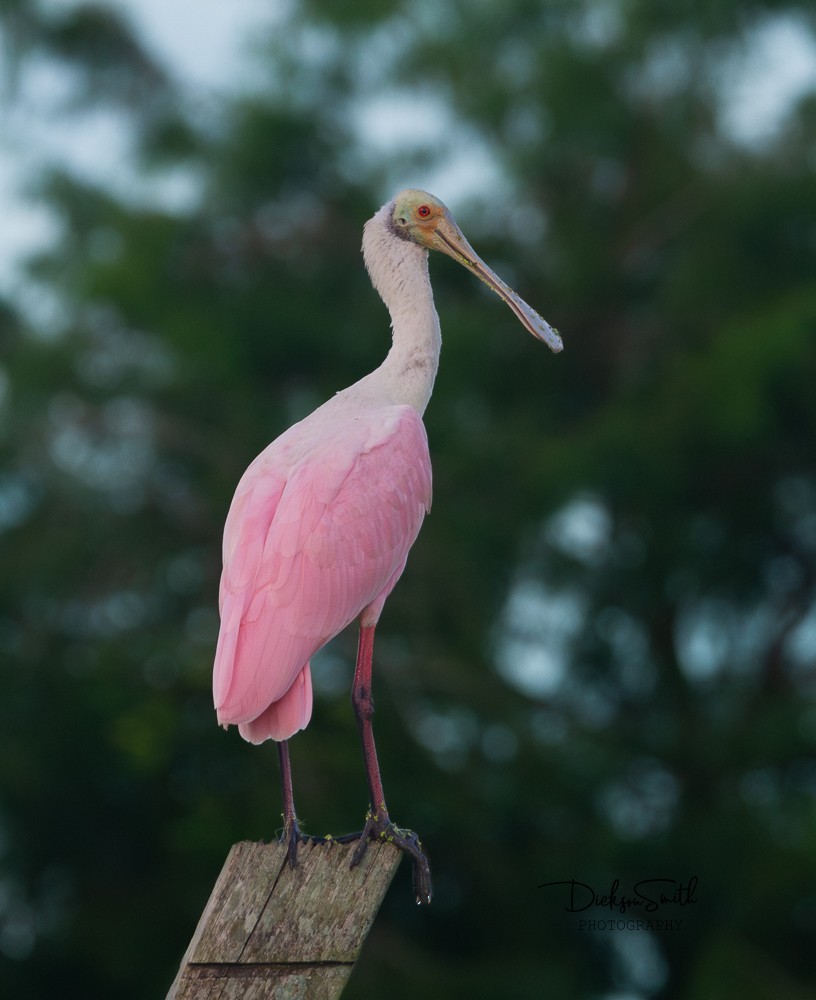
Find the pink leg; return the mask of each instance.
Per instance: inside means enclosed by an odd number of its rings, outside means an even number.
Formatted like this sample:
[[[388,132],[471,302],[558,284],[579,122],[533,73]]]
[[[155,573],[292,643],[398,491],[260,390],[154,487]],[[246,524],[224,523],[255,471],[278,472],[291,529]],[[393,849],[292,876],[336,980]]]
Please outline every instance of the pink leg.
[[[373,646],[375,625],[361,625],[352,693],[352,702],[359,729],[370,794],[370,807],[365,826],[360,837],[360,843],[353,856],[352,865],[360,864],[370,839],[380,839],[393,843],[413,858],[413,881],[417,903],[429,903],[432,895],[431,880],[429,864],[416,834],[409,830],[400,829],[391,822],[385,801],[373,733],[372,720],[374,709],[371,691]]]
[[[297,856],[296,852],[297,844],[301,837],[294,806],[292,780],[288,741],[284,740],[277,743],[281,774],[284,811],[283,815],[284,823],[283,841],[288,843],[287,857],[292,868],[297,867]]]
[[[352,703],[360,734],[370,794],[371,811],[375,814],[379,812],[387,813],[373,733],[372,721],[374,709],[371,691],[373,648],[375,625],[360,627],[357,658],[352,691]]]
[[[284,830],[280,842],[287,844],[287,860],[292,868],[298,867],[297,854],[298,843],[327,844],[331,838],[319,837],[303,833],[300,829],[294,806],[291,769],[288,740],[284,740],[277,743],[282,782]]]

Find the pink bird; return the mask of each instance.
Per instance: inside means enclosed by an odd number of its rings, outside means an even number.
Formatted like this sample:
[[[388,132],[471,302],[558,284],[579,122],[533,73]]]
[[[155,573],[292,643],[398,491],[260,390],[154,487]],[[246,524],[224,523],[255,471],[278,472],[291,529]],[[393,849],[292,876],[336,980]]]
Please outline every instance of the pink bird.
[[[364,227],[363,257],[372,282],[390,312],[394,342],[384,362],[373,372],[336,395],[271,443],[249,466],[238,486],[225,524],[220,602],[221,624],[214,666],[213,691],[219,724],[237,724],[243,738],[253,743],[277,740],[283,785],[284,831],[290,864],[297,865],[296,843],[307,839],[297,826],[287,739],[308,724],[313,706],[309,659],[347,625],[359,619],[359,643],[351,698],[360,733],[371,801],[363,831],[339,840],[360,839],[351,864],[359,863],[370,839],[387,838],[413,857],[416,902],[431,902],[430,868],[417,835],[393,824],[386,806],[373,736],[371,683],[374,632],[386,599],[402,574],[409,551],[431,506],[431,466],[422,415],[430,399],[438,364],[441,336],[428,273],[428,249],[440,250],[471,270],[507,303],[524,327],[555,351],[562,349],[560,336],[476,255],[442,202],[421,190],[405,190],[382,207]]]

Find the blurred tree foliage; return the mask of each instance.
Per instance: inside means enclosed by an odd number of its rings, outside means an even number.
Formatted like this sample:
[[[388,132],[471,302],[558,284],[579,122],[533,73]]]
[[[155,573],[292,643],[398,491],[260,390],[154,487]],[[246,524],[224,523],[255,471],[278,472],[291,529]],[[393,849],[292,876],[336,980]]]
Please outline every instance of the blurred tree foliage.
[[[553,359],[466,275],[439,259],[431,262],[446,347],[427,421],[435,467],[435,506],[383,618],[377,656],[377,725],[384,774],[396,819],[420,830],[433,860],[438,897],[430,911],[413,908],[404,865],[348,991],[349,997],[636,997],[800,1000],[816,990],[816,707],[813,696],[816,655],[816,282],[814,98],[801,101],[773,135],[749,148],[731,141],[722,121],[730,68],[773,17],[813,27],[806,4],[573,0],[330,4],[303,0],[256,50],[262,78],[253,91],[197,103],[143,47],[115,5],[63,5],[7,0],[0,5],[7,101],[31,60],[49,58],[74,80],[72,113],[114,107],[132,136],[130,175],[103,189],[52,164],[31,185],[62,225],[57,243],[30,263],[26,295],[0,309],[0,518],[3,572],[0,578],[0,982],[4,997],[153,998],[166,989],[230,843],[272,836],[280,823],[275,755],[216,729],[209,696],[221,528],[234,485],[250,459],[285,426],[377,364],[387,348],[387,318],[364,274],[358,251],[363,220],[409,175],[418,184],[450,160],[491,163],[490,182],[466,199],[439,189],[479,250],[564,333],[565,354]],[[343,636],[315,661],[315,721],[292,745],[299,813],[314,833],[359,828],[367,802],[347,693],[355,636]],[[602,908],[576,915],[539,883],[575,878],[603,892],[650,877],[699,878],[696,905],[662,908],[657,917],[683,920],[681,930],[600,932],[578,923],[621,916]],[[386,121],[390,147],[360,138],[366,114]],[[169,177],[189,193],[172,207],[153,195]]]

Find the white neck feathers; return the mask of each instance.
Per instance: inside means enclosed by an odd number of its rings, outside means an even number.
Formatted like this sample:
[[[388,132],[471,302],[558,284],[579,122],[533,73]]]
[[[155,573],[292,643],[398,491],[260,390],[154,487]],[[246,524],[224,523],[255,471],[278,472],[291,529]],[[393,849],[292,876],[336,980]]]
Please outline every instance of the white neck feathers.
[[[439,322],[434,306],[428,270],[428,251],[412,240],[401,238],[389,225],[394,203],[387,203],[365,224],[363,240],[363,257],[372,283],[388,308],[391,318],[393,337],[392,348],[383,364],[373,375],[395,401],[410,404],[422,414],[430,398],[437,369],[441,342]]]

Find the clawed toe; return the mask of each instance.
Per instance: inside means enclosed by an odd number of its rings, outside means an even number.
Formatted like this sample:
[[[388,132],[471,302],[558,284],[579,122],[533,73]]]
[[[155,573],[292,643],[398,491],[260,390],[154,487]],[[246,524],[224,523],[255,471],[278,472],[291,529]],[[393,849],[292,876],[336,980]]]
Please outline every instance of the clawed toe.
[[[304,839],[299,828],[297,821],[293,821],[285,827],[280,839],[280,842],[287,845],[286,857],[291,868],[298,868],[297,851],[297,846],[300,841]]]
[[[285,827],[279,842],[287,844],[287,860],[291,868],[298,868],[297,849],[299,844],[327,844],[332,842],[333,838],[316,836],[303,833],[300,828],[298,822],[295,820]]]
[[[343,840],[360,839],[351,860],[352,868],[361,862],[369,843],[376,840],[391,843],[410,856],[413,864],[412,877],[414,893],[418,905],[431,903],[432,885],[429,861],[422,848],[421,841],[415,832],[396,826],[384,810],[376,814],[369,812],[364,829],[360,833],[349,836]]]

